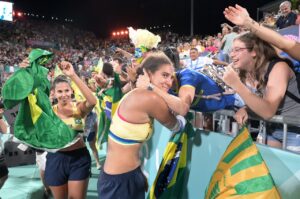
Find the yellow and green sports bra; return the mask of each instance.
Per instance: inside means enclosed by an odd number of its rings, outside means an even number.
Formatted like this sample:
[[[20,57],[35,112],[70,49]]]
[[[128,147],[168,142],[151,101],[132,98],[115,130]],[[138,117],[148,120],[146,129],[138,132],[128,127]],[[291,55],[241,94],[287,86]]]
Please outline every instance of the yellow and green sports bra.
[[[72,102],[72,110],[73,112],[72,117],[71,117],[64,119],[60,119],[72,129],[76,131],[83,131],[84,129],[84,120],[81,118],[80,113],[77,107],[76,102]],[[57,115],[58,108],[57,104],[52,107],[53,109],[53,110]]]
[[[128,122],[125,118],[120,115],[119,110],[119,109],[121,102],[120,102],[115,114],[114,115],[112,119],[112,121],[109,132],[109,138],[122,145],[130,145],[142,143],[150,138],[153,132],[153,128],[152,127],[153,122],[152,118],[148,123],[139,124],[133,123]]]

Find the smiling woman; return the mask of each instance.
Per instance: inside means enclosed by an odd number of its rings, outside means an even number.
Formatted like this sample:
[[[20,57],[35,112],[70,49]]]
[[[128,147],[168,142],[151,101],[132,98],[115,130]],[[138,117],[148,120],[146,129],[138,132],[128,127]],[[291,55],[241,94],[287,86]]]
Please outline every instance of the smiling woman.
[[[147,89],[138,88],[131,91],[123,97],[113,117],[109,134],[107,155],[103,170],[100,174],[98,182],[98,191],[100,199],[118,198],[129,199],[133,198],[138,199],[144,199],[147,191],[147,181],[140,168],[139,151],[143,143],[151,137],[152,131],[153,119],[157,120],[175,133],[183,129],[185,122],[184,118],[179,116],[175,117],[170,111],[164,100],[154,92],[151,91],[151,85],[154,85],[166,93],[172,84],[172,76],[174,69],[169,59],[162,53],[154,53],[148,55],[142,63],[141,66],[145,73],[148,73],[151,83]]]
[[[230,55],[233,61],[233,65],[226,68],[223,78],[224,82],[239,94],[249,108],[259,116],[265,119],[269,119],[276,114],[279,115],[294,117],[299,115],[300,109],[300,105],[295,99],[300,97],[295,74],[292,68],[290,61],[280,58],[273,47],[268,43],[259,38],[252,33],[246,33],[235,38]],[[298,127],[294,127],[288,129],[288,136],[287,149],[299,151],[300,142],[299,135],[300,132]],[[268,144],[277,147],[281,147],[282,137],[282,132],[274,131],[280,127],[273,125],[268,127]],[[238,73],[233,69],[238,69]]]
[[[45,171],[45,181],[47,185],[49,185],[55,199],[56,198],[85,198],[86,196],[87,187],[90,175],[91,163],[91,158],[83,140],[82,136],[79,136],[75,143],[55,153],[48,152]],[[52,107],[55,114],[67,125],[78,134],[84,130],[83,118],[92,110],[96,103],[96,99],[89,88],[84,83],[76,74],[71,63],[64,61],[59,65],[64,75],[59,76],[53,81],[54,96],[57,100],[57,104]],[[72,80],[83,94],[86,100],[81,102],[73,102],[72,96],[73,92],[68,77]]]

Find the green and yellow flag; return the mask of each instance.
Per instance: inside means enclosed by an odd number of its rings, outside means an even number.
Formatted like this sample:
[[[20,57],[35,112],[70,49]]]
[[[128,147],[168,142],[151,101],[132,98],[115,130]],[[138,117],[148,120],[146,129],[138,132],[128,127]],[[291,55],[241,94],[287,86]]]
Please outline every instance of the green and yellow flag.
[[[48,69],[42,66],[48,62],[53,57],[53,53],[40,49],[35,49],[30,52],[29,57],[30,66],[20,69],[5,82],[2,92],[5,106],[8,110],[18,104],[19,104],[19,109],[14,126],[14,136],[21,142],[32,147],[49,151],[55,151],[68,146],[77,140],[77,135],[78,133],[71,129],[53,112],[49,99],[50,83],[47,78]]]
[[[154,182],[150,190],[148,197],[150,199],[155,199],[159,198],[166,199],[182,199],[182,190],[184,190],[185,173],[186,169],[187,161],[187,153],[188,145],[187,147],[188,136],[194,132],[192,125],[188,121],[182,133],[178,133],[171,137],[164,152],[163,158]]]
[[[121,99],[123,95],[121,88],[121,82],[118,74],[114,73],[114,79],[113,86],[102,93],[99,97],[99,102],[101,111],[100,113],[98,130],[97,143],[100,145],[106,141],[107,143],[109,127],[110,129],[111,120]]]
[[[211,178],[209,185],[206,191],[205,199],[229,199],[233,198],[254,199],[279,199],[280,195],[275,185],[272,177],[259,151],[253,142],[247,128],[243,127],[238,135],[232,141],[227,148]]]

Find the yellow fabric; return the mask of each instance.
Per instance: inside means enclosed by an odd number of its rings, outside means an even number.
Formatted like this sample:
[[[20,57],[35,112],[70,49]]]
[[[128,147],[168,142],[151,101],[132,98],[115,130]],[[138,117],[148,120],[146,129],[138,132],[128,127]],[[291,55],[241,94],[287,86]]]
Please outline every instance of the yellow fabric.
[[[212,177],[207,190],[205,199],[223,199],[228,198],[233,199],[238,198],[253,199],[251,198],[272,199],[279,199],[280,195],[275,186],[273,180],[265,163],[262,158],[247,129],[243,128],[236,138],[230,143],[222,157]]]
[[[112,123],[110,127],[110,131],[115,135],[122,139],[130,140],[135,141],[142,142],[148,140],[151,136],[153,131],[152,124],[154,122],[150,121],[149,123],[140,124],[136,124],[130,123],[120,118],[119,111],[119,106],[116,111],[116,114],[114,114],[112,119]],[[110,135],[109,136],[110,138],[119,143],[124,145],[128,145],[127,144],[119,141],[114,138]],[[126,97],[125,95],[122,100]]]
[[[63,119],[60,119],[72,129],[76,131],[83,131],[84,129],[84,121],[81,117],[79,111],[75,102],[72,102],[72,106],[73,112],[72,117]],[[59,106],[55,105],[52,107],[54,112],[57,114],[58,108],[58,107]]]
[[[28,99],[30,110],[31,116],[33,124],[35,124],[38,119],[42,113],[41,107],[37,106],[36,102],[37,102],[36,96],[37,95],[31,94],[30,94],[28,95]],[[36,94],[36,90],[35,89],[35,94]]]
[[[75,99],[78,103],[80,101],[84,101],[86,100],[84,96],[76,84],[72,81],[71,82],[71,86],[74,92]]]

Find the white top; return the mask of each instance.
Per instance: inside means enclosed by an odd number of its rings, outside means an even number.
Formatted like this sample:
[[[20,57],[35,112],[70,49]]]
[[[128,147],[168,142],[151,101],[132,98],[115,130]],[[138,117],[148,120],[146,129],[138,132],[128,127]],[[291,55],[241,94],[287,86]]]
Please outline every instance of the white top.
[[[189,68],[193,70],[197,70],[201,68],[206,65],[213,64],[213,59],[212,59],[208,57],[199,57],[195,60],[193,60],[189,59],[185,61],[184,66],[187,68]]]

